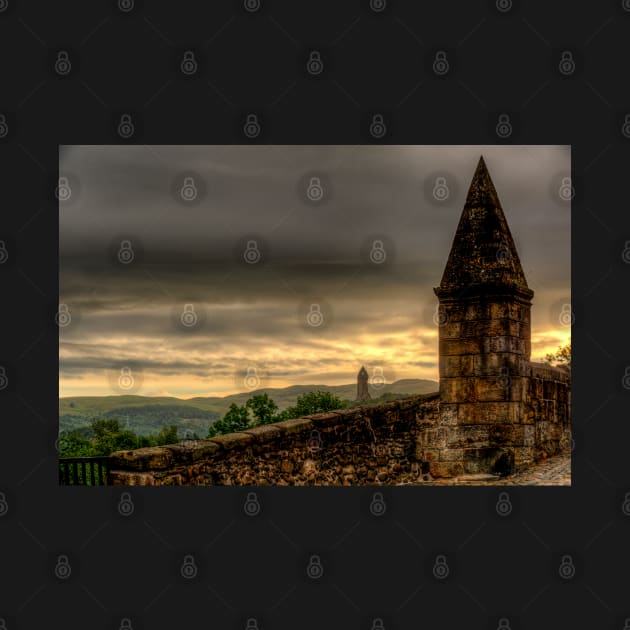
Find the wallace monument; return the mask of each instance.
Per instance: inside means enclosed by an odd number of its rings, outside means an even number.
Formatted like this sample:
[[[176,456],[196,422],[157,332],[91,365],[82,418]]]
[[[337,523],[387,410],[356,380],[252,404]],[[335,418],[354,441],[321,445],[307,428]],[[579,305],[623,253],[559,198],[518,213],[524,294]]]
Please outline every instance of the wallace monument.
[[[109,483],[124,485],[322,485],[419,484],[436,479],[480,475],[509,476],[549,456],[568,453],[571,440],[571,371],[530,361],[532,289],[528,286],[499,198],[482,157],[474,173],[440,284],[434,290],[438,299],[439,355],[439,392],[370,405],[366,368],[358,373],[356,406],[252,428],[186,445],[178,444],[112,453]]]

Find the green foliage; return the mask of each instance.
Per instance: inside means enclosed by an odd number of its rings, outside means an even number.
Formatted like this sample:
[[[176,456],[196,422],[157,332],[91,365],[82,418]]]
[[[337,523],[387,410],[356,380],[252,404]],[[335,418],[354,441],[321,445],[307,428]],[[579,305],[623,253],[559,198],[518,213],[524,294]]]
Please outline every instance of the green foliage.
[[[571,345],[570,343],[565,346],[557,348],[559,349],[554,353],[546,354],[544,362],[550,365],[561,366],[565,366],[570,369],[571,367]]]
[[[232,403],[228,411],[223,418],[210,425],[208,432],[208,437],[212,437],[223,434],[230,433],[242,430],[250,426],[249,411],[248,406],[242,406]]]
[[[176,426],[163,427],[160,432],[152,436],[138,435],[132,431],[121,427],[119,420],[109,418],[92,420],[90,428],[81,428],[70,431],[60,431],[58,443],[59,458],[109,456],[113,451],[134,449],[167,444],[177,443],[179,439]]]
[[[323,391],[317,391],[313,392],[309,392],[298,397],[296,405],[285,410],[289,414],[288,418],[295,418],[307,415],[324,412],[336,409],[342,408],[343,404],[341,399],[329,392]]]
[[[178,441],[177,427],[175,425],[171,425],[168,427],[164,427],[155,437],[156,445],[161,445],[177,443]]]
[[[254,418],[252,426],[259,426],[272,423],[272,422],[276,421],[275,414],[278,410],[277,404],[269,397],[267,393],[262,394],[258,394],[247,400],[246,405],[247,408],[252,411]]]

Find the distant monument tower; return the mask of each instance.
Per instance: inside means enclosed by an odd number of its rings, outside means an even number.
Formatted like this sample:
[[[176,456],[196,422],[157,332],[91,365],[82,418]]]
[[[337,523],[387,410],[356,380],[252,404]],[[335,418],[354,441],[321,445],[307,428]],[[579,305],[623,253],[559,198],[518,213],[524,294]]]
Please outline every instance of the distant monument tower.
[[[357,379],[357,401],[360,401],[370,399],[370,395],[368,389],[368,374],[365,367],[361,367],[360,371],[358,372]]]
[[[498,458],[503,455],[501,464],[509,466],[520,449],[475,447],[480,435],[501,435],[506,446],[522,443],[523,423],[528,422],[524,412],[530,366],[530,313],[533,291],[528,287],[514,242],[494,186],[482,156],[473,177],[440,285],[434,290],[439,300],[439,335],[440,415],[442,424],[453,427],[454,431],[447,446],[457,446],[462,457],[460,464],[466,472],[493,471],[499,466]],[[471,448],[460,448],[468,443]]]

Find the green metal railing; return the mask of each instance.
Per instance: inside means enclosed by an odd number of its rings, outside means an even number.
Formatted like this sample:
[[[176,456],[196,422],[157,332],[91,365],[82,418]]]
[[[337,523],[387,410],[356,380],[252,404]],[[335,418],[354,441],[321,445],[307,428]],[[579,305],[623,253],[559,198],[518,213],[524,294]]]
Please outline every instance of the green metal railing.
[[[107,482],[109,457],[77,457],[73,458],[59,458],[59,485],[84,485],[93,486],[108,485],[108,480]]]

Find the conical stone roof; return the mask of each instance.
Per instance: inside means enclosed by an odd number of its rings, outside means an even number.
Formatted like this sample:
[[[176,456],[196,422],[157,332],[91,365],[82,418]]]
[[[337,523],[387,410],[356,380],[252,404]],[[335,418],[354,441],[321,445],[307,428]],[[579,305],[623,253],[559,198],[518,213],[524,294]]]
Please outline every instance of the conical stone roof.
[[[435,291],[438,297],[470,295],[483,287],[484,291],[495,290],[501,292],[509,291],[520,293],[522,297],[531,299],[533,292],[528,288],[519,257],[496,191],[486,166],[484,159],[480,156],[468,193],[440,285]]]

